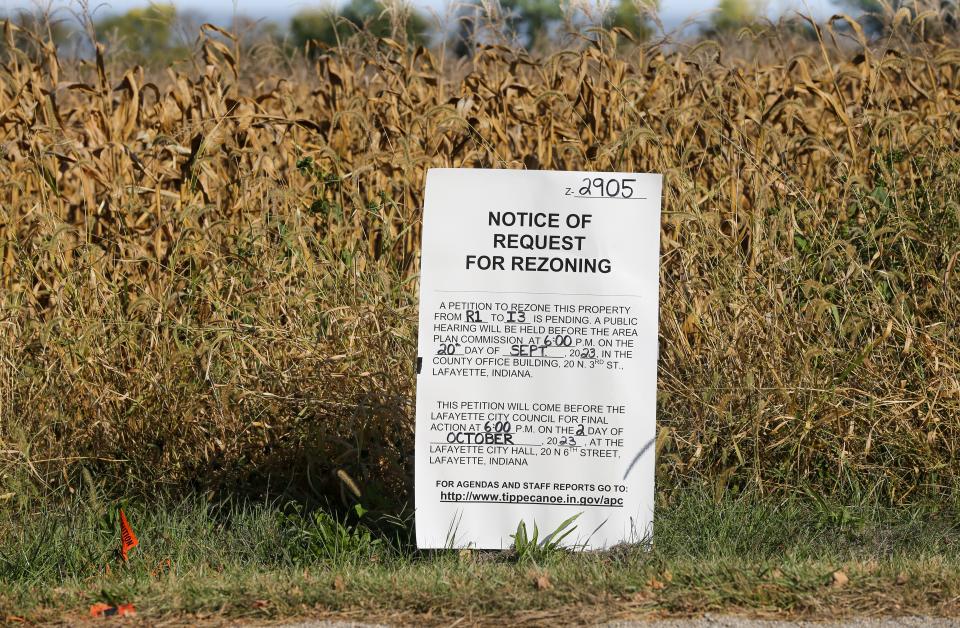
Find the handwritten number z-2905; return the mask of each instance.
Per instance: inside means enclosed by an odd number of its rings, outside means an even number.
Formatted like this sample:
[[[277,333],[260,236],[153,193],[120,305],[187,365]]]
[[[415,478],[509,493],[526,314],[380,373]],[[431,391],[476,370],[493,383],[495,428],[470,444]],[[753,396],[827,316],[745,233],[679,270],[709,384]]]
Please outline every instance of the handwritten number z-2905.
[[[601,177],[591,178],[587,177],[582,180],[580,187],[566,187],[564,196],[607,198],[633,198],[634,190],[633,184],[638,180],[634,178],[613,178],[605,179]]]

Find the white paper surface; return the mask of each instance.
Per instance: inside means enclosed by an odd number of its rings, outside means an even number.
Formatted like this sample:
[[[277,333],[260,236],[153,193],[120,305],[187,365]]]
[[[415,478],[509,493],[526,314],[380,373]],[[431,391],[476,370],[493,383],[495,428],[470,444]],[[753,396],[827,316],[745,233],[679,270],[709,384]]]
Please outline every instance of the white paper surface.
[[[469,547],[493,549],[508,548],[521,519],[531,533],[535,523],[543,537],[569,517],[581,513],[564,545],[592,550],[651,537],[653,520],[661,175],[646,174],[464,169],[431,169],[427,177],[423,229],[416,416],[416,528],[419,548]]]

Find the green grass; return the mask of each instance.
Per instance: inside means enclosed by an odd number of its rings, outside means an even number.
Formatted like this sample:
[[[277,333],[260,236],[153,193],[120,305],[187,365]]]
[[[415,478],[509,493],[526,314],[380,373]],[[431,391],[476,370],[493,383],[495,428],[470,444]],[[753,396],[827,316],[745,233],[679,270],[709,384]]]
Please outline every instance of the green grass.
[[[0,527],[0,620],[14,616],[38,622],[81,616],[94,601],[133,602],[142,618],[157,619],[171,616],[249,618],[340,615],[425,622],[463,616],[474,622],[496,617],[598,620],[663,612],[678,614],[717,611],[816,616],[836,611],[953,614],[960,612],[960,520],[956,503],[916,504],[904,509],[884,507],[870,500],[842,505],[807,496],[784,499],[728,494],[717,500],[710,489],[685,489],[659,495],[654,548],[624,547],[601,553],[571,554],[563,551],[515,552],[417,552],[412,545],[410,520],[374,518],[358,509],[343,517],[277,504],[213,505],[200,498],[124,505],[141,543],[126,566],[117,559],[116,505],[84,496],[7,506]],[[832,574],[841,569],[850,579],[844,587],[834,586]]]

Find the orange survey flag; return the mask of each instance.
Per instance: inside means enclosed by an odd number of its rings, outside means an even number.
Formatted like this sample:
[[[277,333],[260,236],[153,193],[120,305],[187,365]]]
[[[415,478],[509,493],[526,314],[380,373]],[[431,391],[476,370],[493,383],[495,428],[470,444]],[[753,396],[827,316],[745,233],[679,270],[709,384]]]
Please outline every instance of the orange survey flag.
[[[136,616],[136,610],[133,604],[121,604],[117,606],[113,606],[103,603],[95,603],[90,608],[90,615],[94,618],[99,618],[117,616]]]
[[[120,516],[121,536],[121,553],[122,557],[125,562],[128,560],[128,552],[139,544],[138,540],[126,518],[125,514],[122,507],[119,512]]]

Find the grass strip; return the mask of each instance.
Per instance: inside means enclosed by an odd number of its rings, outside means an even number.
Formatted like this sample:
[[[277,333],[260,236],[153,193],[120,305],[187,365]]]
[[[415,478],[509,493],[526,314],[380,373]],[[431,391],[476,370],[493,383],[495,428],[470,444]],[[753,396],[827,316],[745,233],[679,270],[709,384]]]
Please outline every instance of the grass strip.
[[[81,618],[92,602],[135,603],[142,618],[191,621],[262,620],[303,616],[437,623],[461,617],[469,621],[562,622],[597,621],[649,615],[724,612],[812,618],[857,613],[954,615],[960,611],[960,530],[955,504],[933,503],[897,509],[866,500],[853,504],[835,504],[808,496],[775,499],[754,494],[716,496],[705,486],[660,493],[654,547],[619,547],[608,551],[577,554],[547,550],[488,552],[461,550],[419,552],[410,544],[412,522],[393,519],[371,520],[359,510],[343,516],[276,503],[215,505],[198,498],[123,505],[142,542],[127,565],[118,560],[117,504],[80,498],[9,507],[0,529],[0,619],[42,622]]]

